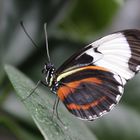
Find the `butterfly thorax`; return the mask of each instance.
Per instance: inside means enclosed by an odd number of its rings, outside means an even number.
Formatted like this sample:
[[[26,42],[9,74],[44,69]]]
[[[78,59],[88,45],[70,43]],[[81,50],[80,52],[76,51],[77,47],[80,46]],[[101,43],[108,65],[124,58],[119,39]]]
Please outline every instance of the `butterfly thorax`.
[[[53,83],[54,85],[55,73],[56,72],[54,66],[52,64],[48,63],[49,64],[45,64],[43,69],[42,72],[45,76],[45,81],[46,83],[45,84],[49,87],[51,88],[52,86]]]

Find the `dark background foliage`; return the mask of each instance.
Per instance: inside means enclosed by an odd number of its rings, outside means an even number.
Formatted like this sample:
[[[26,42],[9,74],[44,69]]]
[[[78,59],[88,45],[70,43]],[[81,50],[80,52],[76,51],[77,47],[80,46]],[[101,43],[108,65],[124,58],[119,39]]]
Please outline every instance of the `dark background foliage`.
[[[102,0],[89,0],[83,1],[77,0],[73,1],[67,0],[42,0],[38,1],[28,0],[29,1],[21,0],[1,0],[0,3],[0,139],[7,140],[32,140],[30,139],[39,140],[43,139],[39,131],[26,111],[22,104],[17,98],[13,89],[4,71],[4,65],[8,63],[18,68],[34,81],[37,82],[41,77],[41,70],[43,65],[47,58],[46,56],[44,31],[43,27],[45,22],[47,22],[47,26],[49,46],[50,53],[52,62],[58,67],[72,54],[77,50],[85,45],[106,34],[111,32],[128,28],[140,28],[140,8],[139,10],[140,0],[110,0],[106,1]],[[106,116],[93,122],[85,123],[88,127],[99,140],[106,140],[110,139],[117,140],[133,140],[131,139],[140,140],[140,89],[139,84],[140,80],[140,76],[138,76],[129,82],[125,89],[125,93],[119,105]],[[35,48],[29,39],[25,34],[19,23],[22,19],[26,28],[29,33],[38,46],[38,48]]]

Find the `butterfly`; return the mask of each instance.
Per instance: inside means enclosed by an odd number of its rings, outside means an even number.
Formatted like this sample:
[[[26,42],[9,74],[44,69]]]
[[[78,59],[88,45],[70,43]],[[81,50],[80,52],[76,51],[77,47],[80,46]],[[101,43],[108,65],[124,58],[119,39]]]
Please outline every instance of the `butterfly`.
[[[59,100],[63,102],[68,111],[80,119],[85,120],[91,121],[96,119],[102,116],[107,113],[114,108],[114,107],[120,100],[123,94],[125,84],[132,78],[140,71],[140,30],[129,29],[127,30],[119,31],[108,35],[99,39],[96,41],[84,47],[77,52],[73,55],[66,61],[56,70],[54,66],[50,61],[49,52],[48,55],[49,62],[45,64],[42,72],[45,76],[45,80],[44,84],[49,87],[52,92],[58,96]],[[48,45],[47,47],[47,53],[48,51]]]

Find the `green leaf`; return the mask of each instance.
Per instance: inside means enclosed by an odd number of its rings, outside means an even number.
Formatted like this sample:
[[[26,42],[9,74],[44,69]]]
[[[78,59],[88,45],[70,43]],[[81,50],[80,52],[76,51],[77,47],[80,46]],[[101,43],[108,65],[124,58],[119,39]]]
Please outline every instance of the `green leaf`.
[[[65,128],[55,116],[53,120],[52,117],[52,105],[54,101],[52,101],[52,98],[48,95],[43,95],[43,91],[39,89],[38,89],[29,97],[23,102],[38,127],[46,140],[55,140],[53,139],[62,140],[83,140],[87,139],[91,140],[96,140],[96,138],[91,132],[82,122],[75,118],[74,117],[73,119],[71,115],[66,113],[66,110],[62,109],[63,108],[59,109],[59,115],[66,127]],[[31,92],[35,87],[35,86],[32,81],[19,71],[15,68],[9,65],[6,65],[5,68],[7,74],[20,99],[25,99]]]

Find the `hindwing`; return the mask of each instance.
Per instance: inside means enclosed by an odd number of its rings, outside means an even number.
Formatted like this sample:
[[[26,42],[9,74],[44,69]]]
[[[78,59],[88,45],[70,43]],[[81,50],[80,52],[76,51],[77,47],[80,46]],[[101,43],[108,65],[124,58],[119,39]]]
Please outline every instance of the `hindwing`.
[[[123,93],[123,84],[119,75],[117,75],[101,67],[93,66],[86,66],[80,68],[72,74],[66,74],[67,72],[65,73],[65,77],[62,76],[61,83],[62,83],[59,88],[57,92],[58,97],[59,97],[69,111],[76,116],[82,119],[89,120],[93,120],[100,116],[101,116],[111,110],[114,106],[114,105],[118,103]]]

